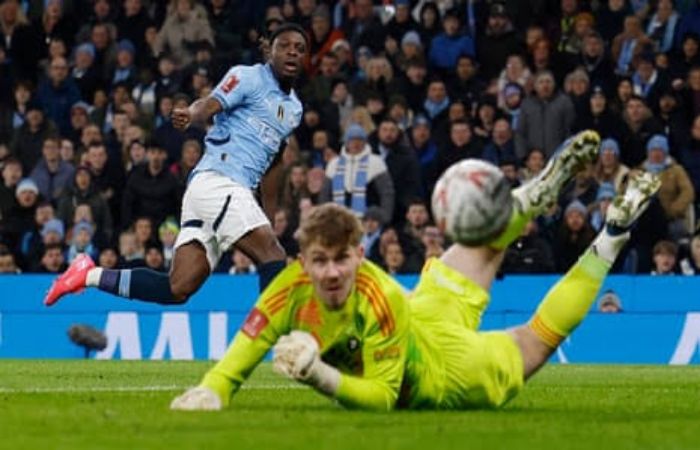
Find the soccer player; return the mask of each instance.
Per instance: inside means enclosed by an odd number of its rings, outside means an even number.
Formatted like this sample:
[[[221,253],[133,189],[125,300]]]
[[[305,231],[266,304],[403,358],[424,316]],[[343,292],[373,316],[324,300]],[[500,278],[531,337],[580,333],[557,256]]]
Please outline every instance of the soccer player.
[[[173,110],[172,121],[177,128],[184,129],[191,123],[206,123],[212,116],[215,122],[205,137],[206,152],[194,170],[183,200],[181,229],[176,242],[172,267],[169,275],[146,269],[110,270],[97,267],[88,256],[81,256],[54,282],[45,299],[45,305],[53,305],[62,295],[79,291],[88,286],[128,298],[164,304],[182,304],[196,291],[216,267],[222,252],[234,246],[252,258],[258,268],[261,290],[285,267],[285,252],[277,240],[267,218],[251,193],[275,158],[282,143],[299,124],[302,116],[302,106],[292,86],[301,72],[308,47],[306,34],[300,26],[289,23],[279,27],[270,35],[270,54],[268,63],[251,66],[234,66],[223,78],[210,96],[193,102],[189,107]]]
[[[352,214],[335,205],[318,206],[302,225],[300,237],[300,261],[287,267],[265,291],[222,359],[209,371],[199,385],[173,400],[172,410],[218,410],[228,405],[232,395],[274,344],[274,369],[289,377],[309,385],[347,407],[383,410],[398,408],[460,409],[498,407],[511,400],[586,315],[606,274],[622,246],[629,239],[629,230],[659,186],[659,179],[647,172],[631,176],[625,194],[617,197],[608,210],[606,226],[575,266],[550,290],[529,322],[506,331],[478,332],[480,318],[489,301],[489,291],[508,242],[516,239],[525,222],[554,202],[560,188],[581,166],[594,158],[600,141],[596,132],[583,132],[567,143],[537,179],[512,192],[513,208],[510,224],[499,237],[486,246],[452,245],[441,258],[427,261],[413,295],[407,300],[400,286],[377,267],[363,259],[360,226]],[[508,184],[501,174],[499,182]]]

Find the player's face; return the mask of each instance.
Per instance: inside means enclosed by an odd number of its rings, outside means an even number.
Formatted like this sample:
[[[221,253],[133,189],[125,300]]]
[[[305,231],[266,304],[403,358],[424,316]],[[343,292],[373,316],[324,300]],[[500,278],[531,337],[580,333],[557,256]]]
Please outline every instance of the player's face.
[[[301,73],[303,61],[307,50],[305,38],[298,32],[294,31],[286,31],[277,36],[273,43],[271,53],[272,64],[276,73],[283,78],[294,79]]]
[[[301,252],[300,260],[305,270],[311,279],[317,296],[329,309],[340,309],[345,303],[351,291],[355,281],[357,271],[362,259],[364,252],[361,246],[333,247],[324,246],[320,242],[316,241]]]

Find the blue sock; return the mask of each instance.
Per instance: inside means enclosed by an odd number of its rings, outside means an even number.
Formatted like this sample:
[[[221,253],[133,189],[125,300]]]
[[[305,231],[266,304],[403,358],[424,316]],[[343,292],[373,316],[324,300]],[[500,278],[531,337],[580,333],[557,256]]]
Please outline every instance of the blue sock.
[[[273,261],[261,264],[258,268],[259,282],[259,286],[260,292],[263,292],[266,287],[270,284],[280,271],[281,272],[286,266],[286,261],[282,260],[277,261]]]
[[[155,271],[150,269],[139,268],[137,269],[111,270],[105,269],[101,275],[98,288],[103,291],[126,298],[162,304],[176,304],[183,303],[176,300],[173,295],[170,288],[170,282],[168,274]]]

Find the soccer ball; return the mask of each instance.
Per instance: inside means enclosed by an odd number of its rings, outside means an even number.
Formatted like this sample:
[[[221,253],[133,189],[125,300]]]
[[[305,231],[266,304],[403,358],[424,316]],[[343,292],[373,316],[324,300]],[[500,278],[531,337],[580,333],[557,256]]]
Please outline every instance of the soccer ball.
[[[432,197],[433,214],[440,229],[453,241],[470,246],[477,246],[485,244],[497,237],[506,227],[510,219],[513,202],[509,184],[500,170],[486,161],[474,159],[467,159],[454,164],[445,171],[436,184]]]

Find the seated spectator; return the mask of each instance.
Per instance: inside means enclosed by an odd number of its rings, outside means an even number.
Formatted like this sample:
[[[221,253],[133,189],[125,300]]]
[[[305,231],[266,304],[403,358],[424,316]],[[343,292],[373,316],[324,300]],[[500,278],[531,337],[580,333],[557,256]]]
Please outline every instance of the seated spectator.
[[[85,166],[79,166],[75,172],[73,184],[66,190],[58,201],[57,216],[60,219],[70,228],[73,224],[73,219],[76,208],[81,204],[85,204],[89,205],[95,224],[96,229],[108,240],[111,239],[113,228],[112,217],[107,203],[103,198],[96,190],[92,183],[92,172]]]
[[[118,252],[115,248],[111,247],[106,247],[100,251],[98,259],[98,266],[107,269],[115,269],[119,268],[119,256]]]
[[[344,36],[341,30],[332,28],[331,15],[327,5],[319,5],[313,11],[311,15],[311,30],[310,37],[312,50],[309,53],[309,58],[306,63],[307,73],[312,77],[317,74],[322,59],[324,55],[332,51],[334,44],[339,40],[343,39]]]
[[[622,162],[630,168],[636,167],[644,161],[646,153],[645,149],[647,141],[655,134],[663,133],[663,131],[659,122],[653,115],[643,98],[633,94],[625,104],[623,118],[624,124],[619,142],[621,151],[620,158]]]
[[[520,87],[519,93],[522,94],[525,90],[530,91],[533,84],[532,73],[528,67],[526,62],[523,56],[519,54],[513,54],[508,56],[505,67],[501,72],[497,82],[498,94],[498,106],[502,108],[505,107],[506,89],[509,85],[511,88],[509,94],[514,95],[514,84]]]
[[[354,124],[349,126],[345,136],[345,144],[341,151],[341,155],[328,163],[326,170],[326,177],[330,181],[321,196],[321,202],[333,201],[349,208],[361,217],[369,206],[380,206],[386,222],[390,221],[393,216],[395,193],[393,183],[386,166],[381,157],[371,153],[371,148],[367,142],[367,134],[361,126]]]
[[[594,129],[604,138],[612,138],[620,135],[623,123],[619,115],[609,108],[606,94],[600,86],[595,86],[592,90],[589,98],[587,107],[579,113],[573,127],[573,131],[577,132],[587,129]]]
[[[528,274],[551,273],[555,271],[555,263],[551,246],[547,241],[538,235],[537,223],[534,221],[530,221],[523,230],[520,237],[510,245],[506,251],[501,270],[504,274]]]
[[[0,274],[17,274],[21,273],[15,261],[14,255],[3,245],[0,249]]]
[[[29,174],[41,157],[42,144],[47,137],[54,136],[57,132],[55,124],[45,116],[44,112],[41,107],[37,102],[32,102],[27,107],[24,123],[14,132],[11,144],[12,153],[20,160],[24,174]]]
[[[677,267],[676,267],[678,252],[678,247],[674,242],[663,240],[656,243],[653,249],[653,268],[651,272],[652,275],[674,275],[678,273]]]
[[[137,68],[134,63],[135,61],[135,52],[136,50],[134,45],[129,39],[122,39],[117,44],[117,48],[116,65],[114,69],[110,80],[112,84],[125,83],[132,88],[136,85],[138,78]]]
[[[143,246],[137,241],[136,234],[132,231],[128,230],[121,233],[119,237],[119,248],[120,262],[119,266],[123,268],[130,268],[143,267],[145,264],[144,260],[145,252]]]
[[[607,290],[600,298],[598,302],[598,311],[602,313],[613,314],[622,312],[622,306],[621,301],[618,295],[612,290]]]
[[[164,259],[164,265],[166,268],[170,268],[175,251],[174,247],[179,230],[178,224],[174,218],[170,217],[161,224],[158,229],[158,235],[162,248]]]
[[[619,145],[615,139],[609,138],[603,140],[600,147],[598,160],[595,167],[594,175],[596,180],[599,184],[606,183],[612,183],[616,192],[622,192],[622,188],[630,169],[625,165],[621,163],[619,159],[620,153]]]
[[[42,242],[43,238],[43,230],[46,224],[55,220],[55,211],[53,207],[50,203],[43,201],[38,204],[35,210],[34,221],[31,228],[24,231],[21,237],[20,245],[18,250],[20,259],[19,264],[25,268],[32,268],[41,256],[45,242]],[[59,221],[61,229],[61,235],[63,235],[63,224]]]
[[[28,177],[18,183],[15,193],[16,203],[14,207],[3,221],[3,241],[14,251],[19,251],[21,244],[21,238],[24,233],[34,227],[35,219],[35,211],[39,203],[39,193],[38,188],[35,182]]]
[[[294,231],[296,231],[299,224],[301,210],[301,206],[294,206],[298,210],[297,217],[298,215],[297,221],[294,225],[290,220],[290,214],[288,210],[283,208],[278,209],[274,214],[272,224],[273,230],[280,244],[284,249],[288,257],[296,257],[299,251],[298,242],[293,238]],[[296,204],[299,205],[302,199]],[[308,199],[308,197],[304,197],[304,199]]]
[[[604,182],[599,185],[593,211],[592,210],[590,220],[592,228],[598,233],[605,225],[605,221],[607,209],[617,192],[613,184],[606,182]]]
[[[419,160],[422,183],[422,191],[428,199],[432,191],[432,183],[437,179],[436,168],[436,159],[438,148],[433,138],[430,121],[423,115],[416,115],[413,120],[413,124],[408,133],[409,140]]]
[[[641,19],[633,15],[625,17],[623,31],[614,38],[611,49],[612,57],[616,67],[615,73],[619,76],[629,76],[632,72],[632,64],[635,58],[642,54],[652,43],[650,39],[643,32]]]
[[[382,266],[390,275],[409,273],[404,266],[405,262],[405,257],[400,243],[396,242],[389,242],[384,248],[382,253],[383,257],[383,262]]]
[[[145,246],[145,267],[156,271],[163,272],[167,270],[164,264],[164,259],[163,250],[161,245],[158,241],[154,240],[149,240]]]
[[[524,166],[520,172],[520,181],[524,183],[535,177],[544,169],[546,162],[546,157],[543,151],[538,148],[531,148],[524,159]]]
[[[50,244],[44,247],[43,254],[41,257],[40,264],[34,268],[33,272],[56,274],[63,272],[67,266],[63,252],[63,246],[59,243],[53,243],[55,244]]]
[[[483,79],[489,80],[498,76],[498,74],[505,65],[508,56],[514,54],[519,53],[524,50],[523,46],[513,24],[513,22],[509,16],[504,3],[499,1],[493,1],[490,6],[487,21],[483,35],[477,40],[477,58],[481,67],[480,69]]]
[[[202,147],[199,141],[193,139],[189,139],[183,143],[180,160],[170,166],[170,172],[175,176],[182,186],[186,186],[189,175],[201,158],[203,153]]]
[[[22,167],[20,162],[16,159],[12,158],[8,158],[5,162],[2,169],[2,182],[0,182],[0,232],[2,231],[11,211],[16,207],[16,201],[15,194],[16,188],[22,177]]]
[[[69,119],[71,106],[81,100],[81,94],[74,80],[69,77],[69,66],[67,60],[63,57],[57,57],[52,59],[49,68],[47,79],[40,83],[37,90],[37,100],[42,106],[47,115],[58,127],[62,134],[68,134],[70,131],[70,124]]]
[[[587,219],[588,215],[588,211],[585,205],[579,200],[575,200],[568,204],[564,211],[563,220],[557,238],[553,245],[555,253],[556,269],[558,273],[564,273],[575,263],[583,252],[593,240],[595,234]]]
[[[75,258],[80,254],[88,254],[92,259],[97,259],[98,255],[96,246],[92,242],[94,231],[93,225],[86,221],[80,221],[72,228],[72,237],[70,245],[66,253],[66,259],[68,264],[72,263]]]
[[[659,0],[656,6],[656,10],[649,20],[646,30],[646,34],[651,40],[655,51],[662,53],[670,52],[673,49],[677,26],[680,22],[681,17],[674,9],[673,0]]]
[[[686,171],[669,156],[669,148],[668,139],[663,135],[654,135],[647,144],[647,158],[643,165],[644,170],[659,175],[661,179],[661,187],[657,195],[664,210],[669,226],[669,232],[672,239],[677,239],[687,236],[694,228],[694,224],[688,224],[689,208],[695,198],[695,191]]]
[[[637,60],[635,64],[635,70],[632,76],[633,88],[635,94],[643,97],[648,105],[656,105],[662,93],[670,88],[670,82],[665,72],[656,69],[654,55],[651,53],[644,53]]]
[[[519,187],[521,185],[519,177],[517,160],[514,158],[505,158],[500,161],[499,166],[502,173],[503,173],[511,188],[512,189]]]
[[[229,270],[229,274],[234,275],[249,274],[253,274],[257,273],[257,269],[253,262],[247,255],[238,249],[234,249],[232,256],[232,260],[233,264]]]
[[[153,239],[154,235],[154,226],[153,222],[150,218],[145,216],[139,217],[132,223],[132,228],[135,234],[136,240],[136,244],[139,252],[145,254],[145,246],[149,241]]]
[[[214,46],[213,31],[205,13],[195,8],[195,3],[191,0],[180,0],[176,2],[176,7],[169,11],[165,21],[159,31],[154,46],[154,51],[158,55],[166,51],[172,55],[179,67],[185,67],[194,60],[194,44],[203,41],[207,41]]]
[[[438,150],[436,168],[436,172],[438,176],[453,164],[461,160],[469,158],[478,158],[482,153],[482,149],[481,145],[473,134],[471,124],[465,120],[458,120],[450,123],[449,141]]]
[[[291,229],[297,229],[299,222],[299,211],[298,206],[301,198],[310,196],[307,185],[307,168],[302,162],[296,162],[288,168],[277,202],[279,207],[285,209],[289,214],[288,220]]]

